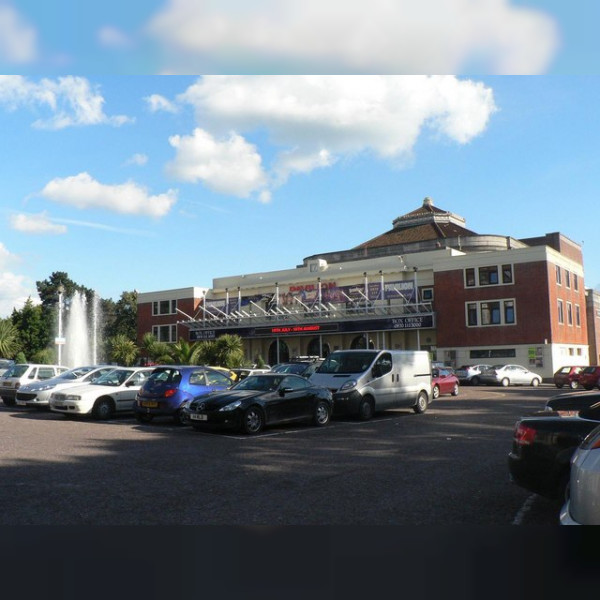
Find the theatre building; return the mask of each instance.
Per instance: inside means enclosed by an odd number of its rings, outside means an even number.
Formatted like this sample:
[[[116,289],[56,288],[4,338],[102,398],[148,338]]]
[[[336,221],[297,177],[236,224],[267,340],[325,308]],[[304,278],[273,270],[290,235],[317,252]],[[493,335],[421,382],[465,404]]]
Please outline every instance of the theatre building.
[[[211,288],[198,287],[138,293],[138,343],[148,331],[164,342],[210,340],[229,333],[243,337],[247,360],[252,363],[259,355],[271,365],[298,355],[326,355],[336,349],[361,348],[418,349],[431,351],[432,358],[454,367],[483,362],[497,364],[516,363],[529,367],[547,378],[562,365],[589,365],[586,296],[581,246],[557,232],[521,240],[504,235],[479,234],[467,229],[464,217],[439,208],[427,197],[417,209],[393,220],[392,229],[353,248],[310,256],[291,269],[214,278]]]

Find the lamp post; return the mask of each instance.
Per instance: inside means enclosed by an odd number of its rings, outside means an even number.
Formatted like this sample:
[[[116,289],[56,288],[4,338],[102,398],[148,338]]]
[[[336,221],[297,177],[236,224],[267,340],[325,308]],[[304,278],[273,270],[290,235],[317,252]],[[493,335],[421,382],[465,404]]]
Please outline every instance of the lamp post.
[[[62,335],[62,298],[65,290],[63,285],[61,283],[58,287],[58,334],[55,340],[57,347],[58,365],[61,366],[62,364],[62,346],[65,341]]]

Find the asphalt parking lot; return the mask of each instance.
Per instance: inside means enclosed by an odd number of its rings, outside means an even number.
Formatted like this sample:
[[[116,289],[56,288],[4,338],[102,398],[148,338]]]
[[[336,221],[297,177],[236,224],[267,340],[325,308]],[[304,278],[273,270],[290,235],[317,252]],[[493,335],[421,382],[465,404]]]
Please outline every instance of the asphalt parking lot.
[[[426,413],[418,416],[410,410],[394,410],[379,414],[369,422],[337,418],[324,428],[300,425],[272,428],[257,436],[197,431],[158,419],[150,424],[139,424],[130,416],[118,417],[108,422],[65,418],[55,413],[0,407],[0,499],[5,508],[0,514],[1,525],[232,525],[256,526],[308,525],[557,525],[559,506],[519,488],[509,481],[505,458],[510,449],[513,424],[519,416],[542,408],[548,398],[560,392],[546,383],[538,388],[463,387],[458,397],[444,396],[433,402]]]

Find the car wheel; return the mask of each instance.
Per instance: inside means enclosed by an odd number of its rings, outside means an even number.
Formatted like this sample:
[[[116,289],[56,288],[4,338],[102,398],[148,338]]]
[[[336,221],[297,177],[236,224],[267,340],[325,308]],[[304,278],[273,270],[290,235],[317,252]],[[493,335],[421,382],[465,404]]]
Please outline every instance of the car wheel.
[[[257,434],[264,428],[264,417],[260,408],[256,406],[252,406],[244,412],[242,420],[242,429],[247,434]]]
[[[505,377],[501,381],[501,385],[504,387],[508,387],[510,383],[509,379]]]
[[[478,376],[474,376],[471,380],[471,385],[472,385],[476,386],[480,384],[480,379]]]
[[[314,422],[315,426],[323,426],[328,424],[330,419],[330,412],[329,405],[324,401],[319,401],[315,409]]]
[[[457,384],[455,384],[453,389],[451,393],[453,397],[454,396],[458,396],[459,392],[459,385]]]
[[[577,389],[579,386],[578,382],[574,380],[570,381],[569,385],[571,389]]]
[[[145,413],[136,413],[135,417],[138,422],[143,423],[150,423],[153,419],[153,415]]]
[[[368,420],[372,418],[374,413],[374,407],[373,400],[369,398],[363,398],[360,403],[358,412],[358,416],[360,420],[364,421]]]
[[[4,397],[2,397],[2,400],[5,406],[13,407],[16,403],[15,399]]]
[[[416,403],[413,407],[413,411],[418,414],[422,414],[427,410],[428,406],[428,400],[426,392],[421,391],[418,396]]]
[[[537,387],[540,383],[540,380],[537,378],[533,378],[531,384],[533,387]]]
[[[96,419],[101,420],[105,420],[110,419],[113,413],[113,407],[112,403],[109,399],[105,398],[101,398],[95,402],[92,412],[92,416]]]
[[[439,398],[440,394],[440,390],[438,386],[436,385],[435,385],[432,390],[432,395],[433,399],[435,399]]]

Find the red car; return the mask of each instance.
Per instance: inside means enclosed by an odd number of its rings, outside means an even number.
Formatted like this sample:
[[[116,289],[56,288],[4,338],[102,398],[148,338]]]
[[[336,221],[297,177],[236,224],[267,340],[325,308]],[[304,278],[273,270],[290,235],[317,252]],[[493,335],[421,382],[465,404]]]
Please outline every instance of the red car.
[[[565,366],[554,373],[553,379],[556,387],[559,389],[566,385],[572,389],[577,389],[579,386],[579,376],[584,367],[580,366]]]
[[[457,396],[459,392],[459,381],[457,377],[451,369],[443,368],[434,368],[432,371],[432,395],[434,399],[438,398],[441,394],[450,394],[454,396]]]
[[[593,366],[589,366],[583,368],[579,375],[579,384],[587,390],[590,390],[597,386],[600,390],[600,366],[597,365]]]

